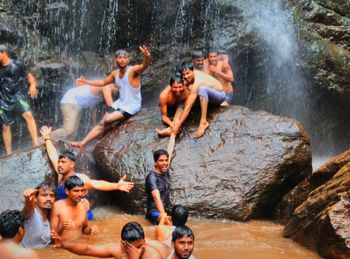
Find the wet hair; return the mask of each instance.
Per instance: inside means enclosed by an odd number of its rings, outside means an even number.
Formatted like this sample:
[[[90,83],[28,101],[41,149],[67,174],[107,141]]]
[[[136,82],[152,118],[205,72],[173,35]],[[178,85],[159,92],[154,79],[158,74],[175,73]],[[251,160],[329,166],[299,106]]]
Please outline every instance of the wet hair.
[[[115,57],[120,56],[129,56],[129,54],[126,50],[120,49],[118,49],[115,53]]]
[[[170,79],[169,84],[172,85],[173,85],[174,82],[183,83],[183,79],[181,75],[177,74],[176,74],[170,77]]]
[[[160,156],[165,155],[169,158],[169,155],[167,151],[163,149],[161,149],[154,151],[153,155],[154,161],[155,162],[157,162]]]
[[[19,229],[24,227],[24,223],[25,219],[24,216],[21,211],[17,210],[6,210],[0,214],[0,235],[4,238],[11,238],[15,237],[19,230]]]
[[[8,49],[6,45],[2,44],[0,44],[0,53],[8,53]]]
[[[75,175],[71,175],[73,176],[68,177],[65,182],[65,189],[71,190],[72,189],[75,187],[82,187],[84,186],[84,182],[77,176]]]
[[[188,210],[184,207],[180,205],[176,205],[172,207],[171,215],[172,221],[174,226],[179,227],[179,226],[183,226],[186,224],[188,217]]]
[[[203,58],[204,58],[204,56],[203,52],[199,50],[196,50],[192,52],[191,55],[192,59]]]
[[[39,194],[39,190],[42,189],[52,189],[52,190],[55,194],[55,189],[51,183],[49,182],[44,181],[42,182],[35,187],[35,188],[37,191],[35,195],[36,195],[36,198]]]
[[[68,151],[65,151],[61,153],[60,152],[59,159],[63,158],[67,158],[72,161],[75,162],[76,160],[76,156],[72,151],[66,150]]]
[[[189,237],[193,239],[193,240],[195,239],[193,231],[187,226],[185,224],[184,226],[180,226],[175,228],[172,233],[172,242],[174,242],[178,239],[185,237]]]
[[[135,222],[129,222],[123,226],[122,230],[121,231],[121,238],[123,241],[132,242],[140,240],[143,240],[145,237],[144,232],[141,225],[138,223],[134,221]]]
[[[183,62],[180,67],[181,74],[184,70],[190,69],[188,70],[194,70],[194,66],[193,66],[192,62]]]

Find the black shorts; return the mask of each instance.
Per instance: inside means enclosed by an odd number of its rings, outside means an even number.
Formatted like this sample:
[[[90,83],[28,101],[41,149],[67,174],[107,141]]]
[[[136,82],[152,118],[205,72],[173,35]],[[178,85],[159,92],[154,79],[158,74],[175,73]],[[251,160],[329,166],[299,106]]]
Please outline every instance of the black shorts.
[[[119,108],[116,109],[112,107],[109,107],[107,110],[108,113],[112,113],[116,111],[120,113],[124,116],[125,119],[128,119],[133,116],[133,115]]]
[[[15,98],[15,102],[11,108],[9,109],[4,109],[0,108],[0,125],[4,124],[11,125],[15,123],[16,116],[20,116],[24,113],[27,112],[31,112],[31,109],[29,103],[24,96],[19,95],[14,97]]]

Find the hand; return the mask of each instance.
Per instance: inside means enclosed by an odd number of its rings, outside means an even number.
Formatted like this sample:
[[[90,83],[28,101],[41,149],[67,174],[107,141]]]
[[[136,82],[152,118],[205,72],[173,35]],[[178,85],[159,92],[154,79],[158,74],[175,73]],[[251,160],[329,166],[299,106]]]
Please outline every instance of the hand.
[[[32,99],[36,98],[37,96],[37,89],[35,84],[31,84],[29,88],[28,94],[29,94]]]
[[[134,183],[132,182],[128,182],[124,181],[126,180],[126,175],[124,175],[118,182],[118,190],[121,191],[128,192],[134,187]]]
[[[96,235],[99,231],[98,227],[96,226],[98,225],[93,225],[90,229],[90,235],[92,236]]]
[[[216,73],[217,71],[217,70],[216,66],[212,65],[209,65],[209,68],[210,72]]]
[[[80,86],[86,84],[86,79],[82,76],[80,77],[77,79],[76,78],[76,82],[77,86]]]
[[[76,226],[75,222],[71,219],[68,219],[64,221],[63,224],[63,228],[66,230],[71,230],[76,228]]]
[[[145,45],[141,46],[139,48],[142,53],[145,57],[150,57],[151,55],[148,49]]]
[[[42,136],[45,140],[50,139],[51,129],[51,127],[48,127],[45,125],[40,128],[40,132]]]
[[[37,193],[37,189],[26,189],[23,193],[23,195],[25,199],[26,200],[30,202],[34,202],[35,194]]]
[[[178,124],[176,124],[173,128],[173,132],[175,136],[179,133],[180,129],[180,125]]]
[[[54,247],[57,248],[62,248],[64,247],[64,243],[62,239],[57,233],[54,229],[51,232],[51,237],[54,241],[55,242]]]
[[[137,248],[130,243],[126,241],[121,241],[126,253],[128,258],[131,259],[137,259],[141,258],[141,257],[144,252],[144,247]]]

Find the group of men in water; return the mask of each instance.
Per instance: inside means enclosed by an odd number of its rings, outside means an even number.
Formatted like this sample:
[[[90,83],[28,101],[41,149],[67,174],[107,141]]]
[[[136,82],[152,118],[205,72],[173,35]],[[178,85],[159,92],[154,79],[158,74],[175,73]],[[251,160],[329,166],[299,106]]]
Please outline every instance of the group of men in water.
[[[22,214],[18,211],[5,211],[0,216],[0,233],[3,238],[0,242],[0,254],[8,255],[8,258],[17,258],[18,254],[9,255],[18,242],[24,247],[38,248],[47,246],[52,238],[57,248],[63,248],[80,255],[121,258],[126,252],[127,258],[193,258],[194,235],[191,229],[185,225],[188,215],[187,209],[179,205],[174,206],[170,217],[170,185],[168,175],[170,161],[173,147],[167,150],[160,149],[153,153],[155,169],[148,173],[145,179],[145,186],[147,198],[147,209],[146,218],[157,227],[157,241],[146,240],[141,226],[136,222],[129,222],[123,227],[120,242],[102,246],[74,243],[70,242],[82,234],[93,235],[98,232],[97,226],[89,226],[88,220],[93,219],[89,201],[86,198],[88,190],[112,191],[116,190],[128,192],[134,187],[134,183],[126,181],[126,176],[122,177],[117,183],[91,179],[86,175],[74,172],[76,157],[70,150],[59,154],[51,139],[67,139],[75,136],[78,129],[81,109],[94,106],[104,99],[108,108],[102,119],[87,135],[81,142],[71,142],[72,145],[83,149],[86,144],[113,126],[116,122],[130,118],[141,110],[141,75],[150,65],[151,55],[147,47],[141,45],[140,50],[144,58],[142,64],[129,66],[129,55],[124,49],[115,52],[115,63],[118,68],[102,80],[88,80],[81,76],[76,81],[78,87],[70,89],[64,96],[61,102],[61,109],[63,120],[62,127],[53,131],[45,125],[40,130],[49,158],[58,177],[57,189],[47,183],[41,183],[34,189],[24,190],[25,205]],[[209,126],[207,119],[208,105],[227,106],[233,102],[233,75],[226,53],[215,50],[209,50],[207,60],[201,51],[193,51],[192,62],[182,63],[170,80],[169,85],[161,93],[159,99],[163,122],[169,127],[156,130],[160,136],[168,136],[175,139],[199,95],[201,118],[195,137],[201,138]],[[36,125],[27,101],[22,93],[27,80],[30,84],[29,95],[34,98],[36,94],[36,81],[21,62],[10,59],[6,46],[0,44],[0,121],[3,131],[3,137],[7,154],[11,153],[11,134],[10,127],[14,122],[16,115],[19,111],[25,119],[29,117],[33,118],[34,124],[27,121],[34,145],[38,145],[38,139]],[[18,251],[29,258],[36,258],[34,252],[24,249]],[[175,107],[176,111],[172,120],[168,113],[169,107]],[[120,97],[114,102],[112,96],[116,91]]]

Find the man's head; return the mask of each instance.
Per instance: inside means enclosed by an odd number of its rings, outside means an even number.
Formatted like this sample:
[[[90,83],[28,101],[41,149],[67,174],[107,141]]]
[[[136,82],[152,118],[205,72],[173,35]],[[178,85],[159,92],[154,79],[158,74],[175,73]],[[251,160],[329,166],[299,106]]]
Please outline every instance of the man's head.
[[[122,241],[127,242],[133,245],[134,247],[139,248],[143,245],[145,244],[145,237],[144,232],[140,224],[136,222],[129,222],[123,226],[121,233],[121,237]]]
[[[180,227],[176,227],[172,233],[172,242],[174,249],[174,253],[175,257],[173,258],[184,259],[188,259],[191,255],[193,251],[194,247],[194,234],[190,228],[186,226],[178,226]]]
[[[192,52],[192,61],[194,68],[198,70],[202,70],[204,65],[204,55],[202,51],[197,50]]]
[[[176,96],[181,96],[184,92],[184,90],[183,79],[181,75],[175,75],[170,78],[170,84],[171,92]]]
[[[120,49],[115,52],[115,61],[116,65],[120,68],[125,68],[129,63],[129,55],[127,51],[122,49]]]
[[[59,155],[58,164],[58,173],[64,175],[70,172],[74,172],[76,157],[74,153],[70,151],[64,151]]]
[[[210,65],[212,65],[216,66],[218,62],[218,54],[217,50],[213,49],[210,49],[208,52],[208,61]]]
[[[67,198],[76,203],[80,202],[84,197],[85,196],[84,183],[78,176],[74,175],[69,177],[65,180],[65,190],[67,197]]]
[[[229,57],[226,50],[222,49],[219,49],[218,52],[218,56],[219,60],[223,61],[228,63],[229,61]]]
[[[188,217],[188,210],[184,207],[180,205],[174,205],[171,212],[171,217],[173,225],[177,227],[182,226],[183,226],[186,224]]]
[[[156,150],[153,154],[155,169],[160,173],[164,173],[168,172],[169,166],[169,155],[167,151],[163,149],[158,149],[160,150]]]
[[[6,45],[0,44],[0,62],[3,63],[1,62],[5,61],[6,58],[8,58],[8,49]]]
[[[0,234],[3,239],[9,239],[16,238],[16,242],[18,242],[18,243],[23,239],[24,235],[24,223],[25,219],[22,213],[18,210],[7,210],[0,214]]]
[[[183,78],[187,83],[192,84],[194,81],[195,77],[194,73],[194,69],[193,64],[188,62],[185,62],[181,64],[180,68],[181,74]]]
[[[36,206],[43,210],[51,210],[54,202],[55,200],[55,191],[53,186],[48,182],[42,182],[38,185],[37,185],[35,189],[37,190],[35,195],[36,197]]]

